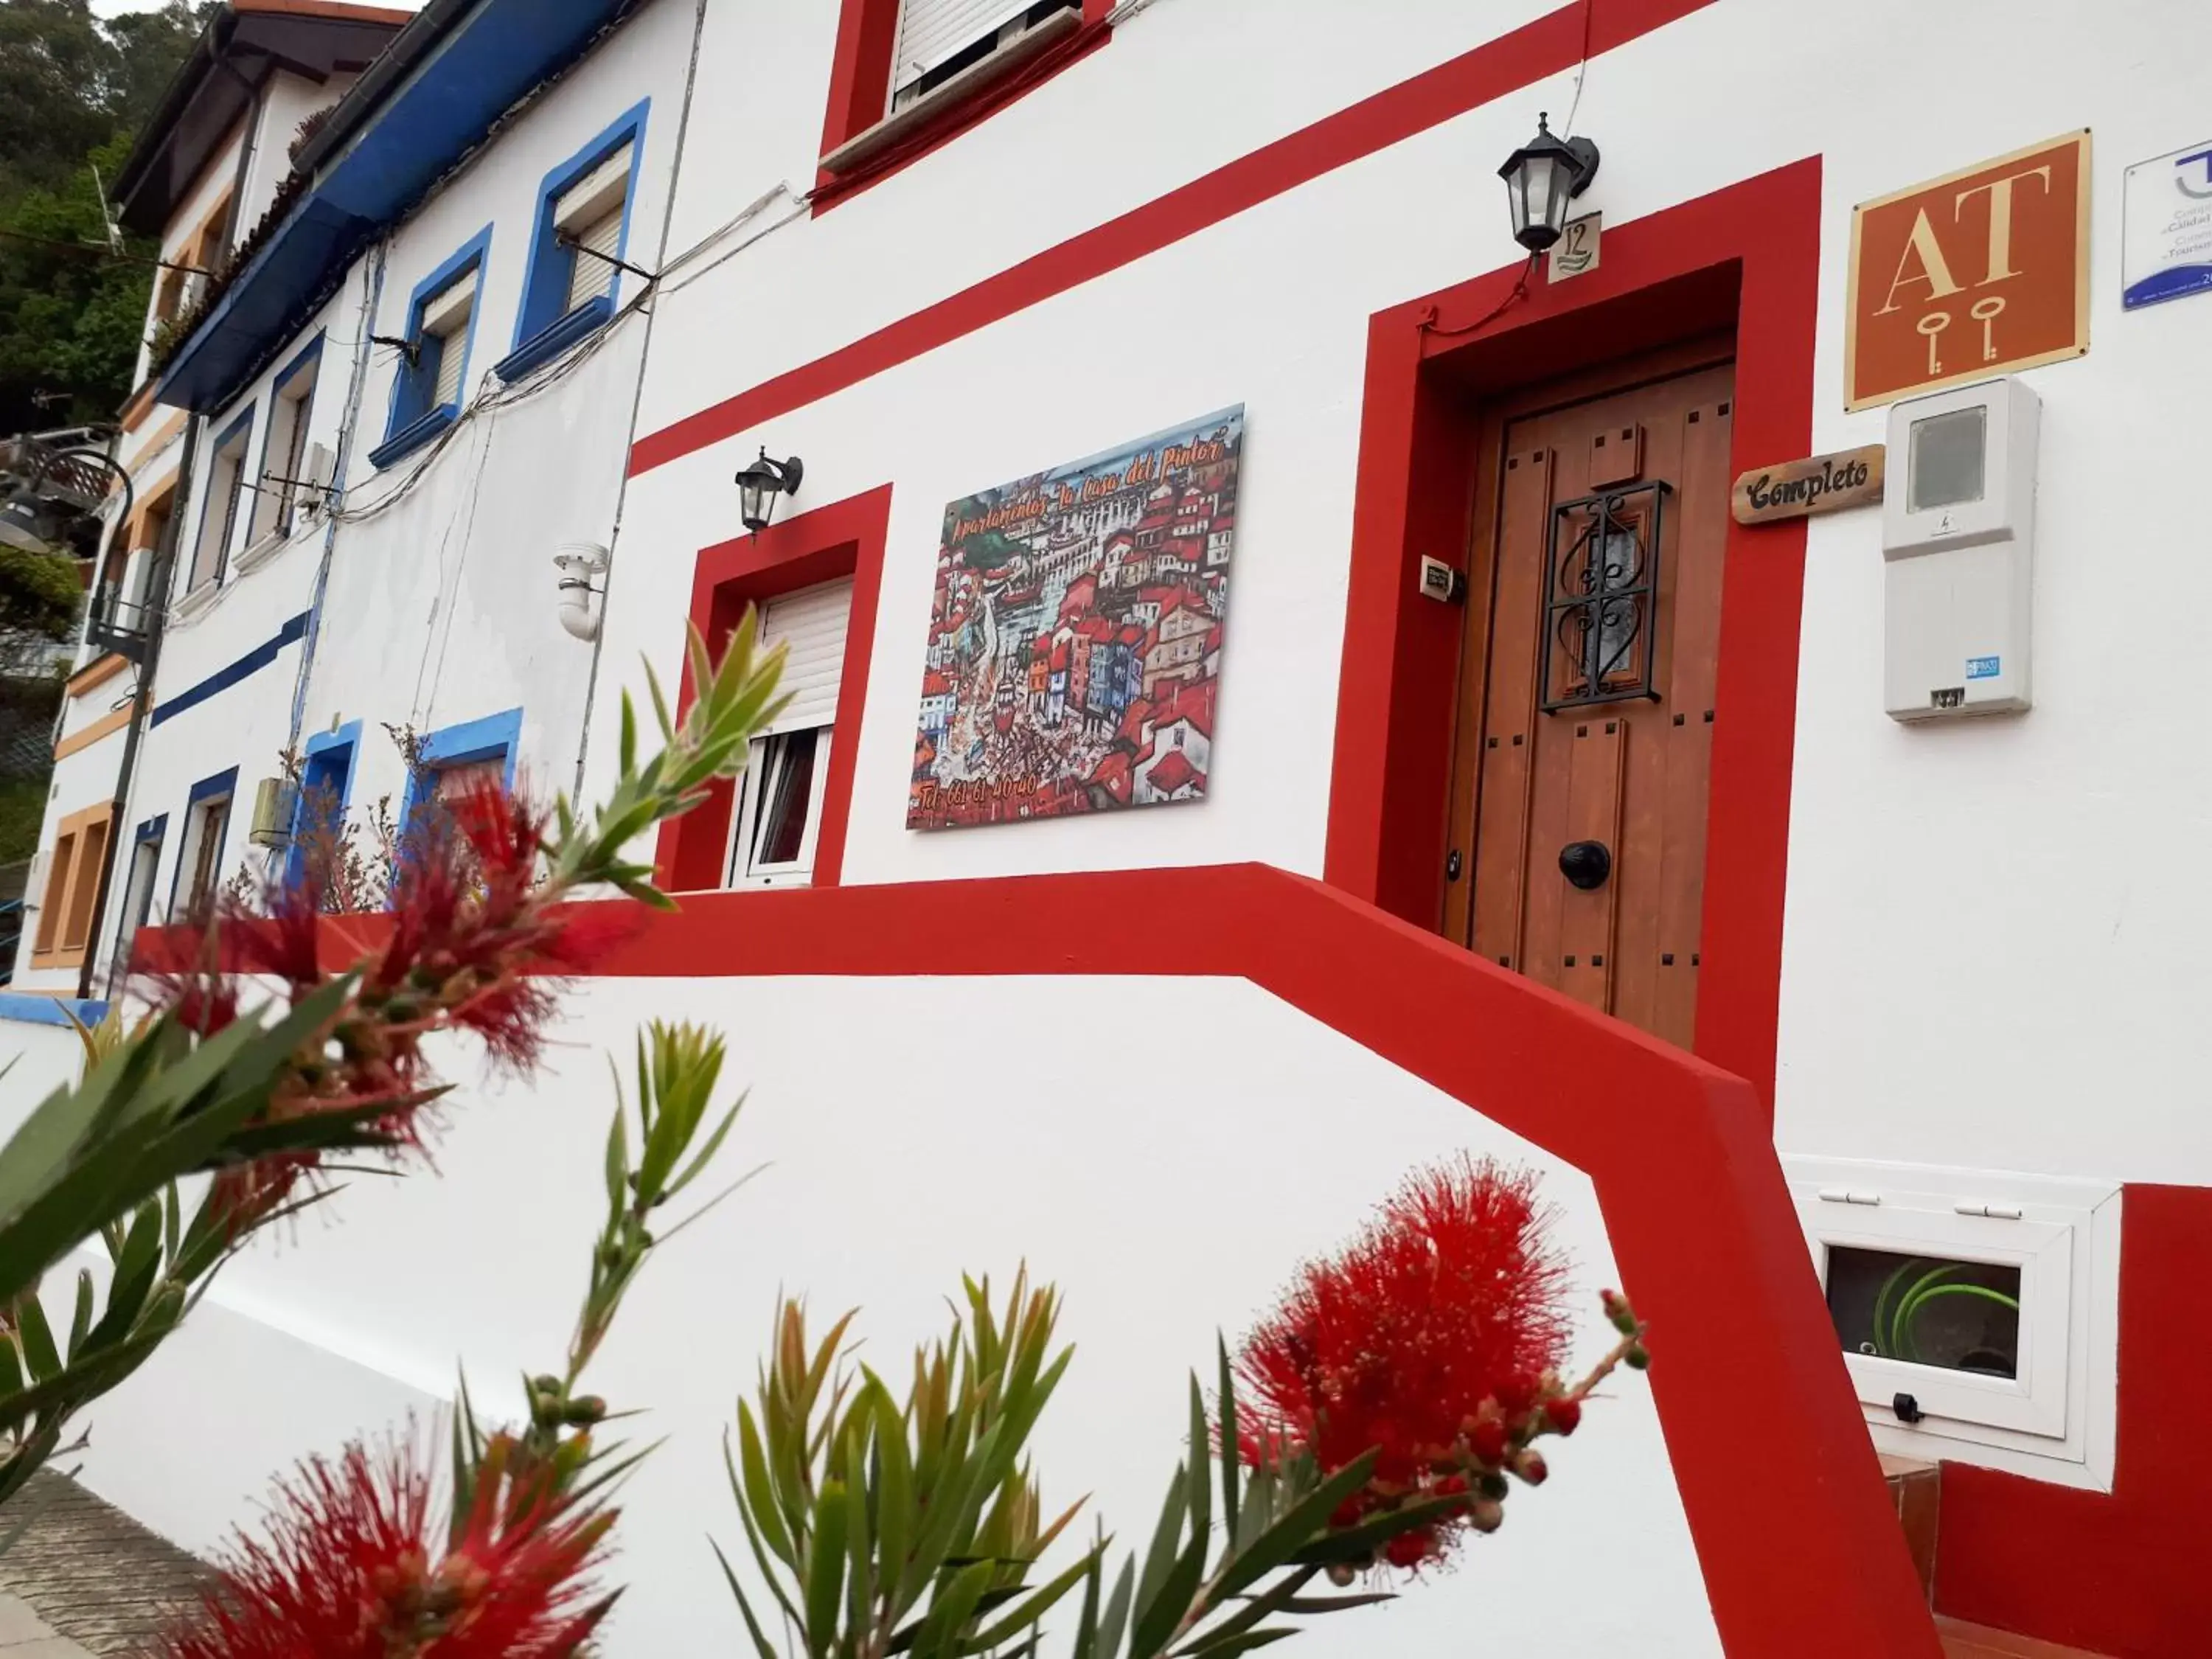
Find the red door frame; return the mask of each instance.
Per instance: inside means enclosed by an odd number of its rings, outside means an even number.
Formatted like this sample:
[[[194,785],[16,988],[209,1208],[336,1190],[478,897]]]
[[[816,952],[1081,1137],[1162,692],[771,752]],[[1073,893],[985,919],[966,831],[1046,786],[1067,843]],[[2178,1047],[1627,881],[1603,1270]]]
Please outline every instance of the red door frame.
[[[1416,579],[1424,554],[1462,561],[1468,544],[1476,409],[1486,395],[1733,324],[1737,351],[1733,467],[1805,454],[1810,450],[1821,188],[1820,161],[1810,158],[1606,231],[1599,270],[1556,286],[1534,275],[1522,300],[1509,300],[1523,269],[1518,264],[1376,313],[1370,322],[1325,866],[1328,883],[1421,927],[1434,927],[1441,904],[1462,612],[1419,596]],[[1727,532],[1695,1052],[1755,1085],[1771,1109],[1805,534],[1802,522]]]
[[[782,593],[850,576],[854,585],[830,754],[811,883],[815,888],[840,885],[861,722],[866,702],[892,490],[885,486],[802,514],[762,531],[703,548],[696,556],[688,617],[718,661],[746,609]],[[692,813],[662,824],[657,844],[654,879],[666,891],[690,891],[721,887],[736,791],[729,780],[711,784],[708,799]],[[686,655],[678,708],[687,714],[694,700],[694,678]]]

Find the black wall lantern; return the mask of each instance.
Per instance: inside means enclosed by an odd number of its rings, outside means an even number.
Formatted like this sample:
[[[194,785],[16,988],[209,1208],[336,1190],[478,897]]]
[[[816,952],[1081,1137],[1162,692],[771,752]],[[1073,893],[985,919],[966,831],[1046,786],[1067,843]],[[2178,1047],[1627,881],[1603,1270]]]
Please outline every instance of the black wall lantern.
[[[1543,252],[1559,239],[1565,223],[1569,201],[1583,193],[1597,172],[1600,154],[1594,142],[1580,137],[1560,139],[1549,132],[1546,113],[1540,112],[1538,134],[1511,155],[1498,172],[1506,183],[1516,241],[1533,253]]]
[[[775,497],[779,493],[795,495],[804,474],[803,462],[795,456],[779,463],[767,457],[763,447],[757,461],[737,473],[734,481],[741,490],[740,514],[746,529],[756,533],[767,527],[772,516]]]

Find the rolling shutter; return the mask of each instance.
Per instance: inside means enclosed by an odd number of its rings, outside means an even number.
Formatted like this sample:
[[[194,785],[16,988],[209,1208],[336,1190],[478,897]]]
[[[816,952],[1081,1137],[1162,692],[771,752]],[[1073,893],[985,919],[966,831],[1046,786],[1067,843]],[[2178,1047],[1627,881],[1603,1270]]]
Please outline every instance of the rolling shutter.
[[[434,337],[438,342],[435,376],[428,407],[434,409],[459,401],[466,356],[470,319],[476,295],[477,272],[472,269],[423,304],[421,332],[425,340]]]
[[[1028,11],[1032,0],[902,0],[893,57],[892,91],[894,96],[951,57]]]
[[[440,335],[435,381],[429,404],[432,409],[459,403],[467,347],[467,328],[465,318],[452,333]]]
[[[576,227],[571,232],[580,246],[572,255],[572,265],[564,313],[611,292],[618,269],[609,261],[617,257],[623,225],[623,211],[620,204],[595,221]],[[605,258],[593,257],[594,253],[605,255]]]
[[[788,650],[778,694],[791,694],[792,700],[768,730],[777,732],[829,726],[835,721],[854,582],[849,578],[779,597],[769,602],[761,624],[763,647],[787,641]]]

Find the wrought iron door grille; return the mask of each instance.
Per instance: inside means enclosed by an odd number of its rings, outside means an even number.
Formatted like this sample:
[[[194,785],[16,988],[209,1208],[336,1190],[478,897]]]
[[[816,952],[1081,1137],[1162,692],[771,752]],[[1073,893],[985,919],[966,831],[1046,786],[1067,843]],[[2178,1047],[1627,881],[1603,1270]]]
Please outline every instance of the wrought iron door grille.
[[[1553,508],[1547,562],[1540,707],[1545,712],[1656,696],[1653,683],[1664,501],[1672,486],[1656,480],[1559,503]]]

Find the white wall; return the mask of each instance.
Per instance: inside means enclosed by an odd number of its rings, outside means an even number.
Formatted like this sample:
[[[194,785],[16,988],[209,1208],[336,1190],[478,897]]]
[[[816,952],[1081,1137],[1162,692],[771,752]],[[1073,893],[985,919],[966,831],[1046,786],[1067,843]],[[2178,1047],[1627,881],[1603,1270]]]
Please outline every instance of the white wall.
[[[378,471],[367,457],[386,437],[398,354],[379,348],[367,378],[307,700],[306,731],[360,718],[371,736],[357,760],[356,803],[403,793],[405,775],[398,751],[374,734],[380,721],[427,732],[519,708],[524,711],[518,766],[546,790],[572,786],[592,681],[592,647],[560,629],[552,556],[565,542],[611,543],[643,346],[645,318],[634,311],[518,389],[501,388],[489,370],[514,347],[527,258],[544,179],[643,99],[651,99],[629,228],[628,260],[652,270],[659,250],[694,21],[692,7],[665,0],[643,10],[522,114],[392,236],[374,331],[397,337],[408,330],[410,297],[422,280],[489,224],[494,228],[483,272],[463,398],[477,400],[437,449],[422,448]],[[637,295],[639,279],[624,274],[616,300],[624,306]]]
[[[96,1490],[196,1548],[248,1514],[266,1466],[426,1410],[462,1360],[481,1395],[506,1406],[511,1377],[556,1364],[568,1333],[604,1196],[599,1163],[611,1097],[601,1042],[627,1062],[631,1029],[651,1017],[717,1023],[731,1038],[725,1092],[752,1091],[720,1173],[761,1172],[743,1192],[651,1262],[591,1379],[619,1407],[644,1407],[635,1436],[668,1440],[627,1489],[615,1575],[629,1584],[608,1641],[611,1656],[726,1654],[744,1638],[704,1538],[741,1539],[720,1467],[720,1434],[763,1351],[781,1291],[804,1292],[819,1322],[857,1304],[868,1361],[898,1378],[912,1345],[937,1335],[963,1270],[1007,1282],[1021,1262],[1063,1287],[1076,1359],[1041,1431],[1036,1457],[1049,1503],[1085,1494],[1128,1547],[1148,1534],[1188,1418],[1184,1374],[1267,1308],[1300,1258],[1337,1244],[1411,1167],[1464,1149],[1538,1166],[1573,1264],[1579,1355],[1593,1358],[1610,1340],[1594,1298],[1616,1275],[1589,1181],[1240,980],[602,980],[579,988],[553,1074],[535,1091],[477,1087],[473,1060],[453,1067],[465,1091],[434,1149],[439,1175],[357,1182],[281,1241],[262,1241],[223,1273],[199,1330],[101,1406],[85,1475]],[[1552,1483],[1514,1497],[1504,1530],[1391,1609],[1319,1622],[1298,1645],[1314,1656],[1450,1651],[1474,1627],[1501,1650],[1565,1659],[1624,1644],[1671,1657],[1719,1651],[1647,1386],[1631,1376],[1592,1405],[1576,1438],[1553,1445]],[[1068,1038],[1114,1008],[1176,1009],[1177,1085],[1141,1087],[1126,1071],[1136,1054],[1094,1061]],[[940,1058],[949,1029],[988,1042],[990,1084]],[[157,1446],[199,1447],[182,1466]],[[242,1432],[236,1456],[205,1449]]]
[[[1784,9],[1724,0],[1595,61],[1576,118],[1606,157],[1588,202],[1616,225],[1808,155],[1825,168],[1814,448],[1879,440],[1883,416],[1840,412],[1844,271],[1851,204],[2082,125],[2095,129],[2092,352],[2029,375],[2045,400],[2037,609],[2039,707],[2023,720],[1908,732],[1881,714],[1879,522],[1866,512],[1815,521],[1808,560],[1784,974],[1778,1139],[1790,1151],[2137,1178],[2212,1181],[2212,1131],[2172,1105],[2194,1090],[2195,941],[2212,901],[2185,853],[2212,798],[2193,754],[2191,656],[2158,646],[2155,617],[2194,614],[2212,579],[2153,479],[2181,480],[2212,433],[2195,367],[2210,306],[2118,313],[2119,172],[2200,137],[2192,61],[2142,48],[2184,27],[2178,0],[2105,8],[1920,9],[1890,0],[1856,21],[1849,53]],[[608,672],[635,686],[640,652],[672,673],[695,550],[737,532],[729,473],[760,444],[807,461],[799,510],[890,482],[896,493],[844,878],[869,882],[1255,858],[1312,872],[1322,862],[1368,315],[1510,261],[1494,167],[1547,108],[1558,118],[1576,96],[1571,73],[1515,91],[999,322],[632,481],[610,612]],[[947,500],[1239,399],[1249,420],[1212,787],[1204,806],[925,836],[902,827],[938,520]],[[1523,19],[1516,9],[1394,3],[1348,32],[1331,9],[1159,1],[1081,64],[887,181],[673,286],[647,372],[644,433],[822,356]],[[775,175],[803,178],[821,125],[827,25],[757,6],[710,19],[702,76],[738,78],[742,51],[781,70],[743,75],[757,96],[703,102],[700,143],[764,161],[687,172],[677,244],[723,222]],[[1218,76],[1233,37],[1237,96],[1176,97],[1183,76]],[[605,787],[615,698],[599,699],[592,787]],[[1944,111],[1940,125],[1889,117],[1918,101]]]

